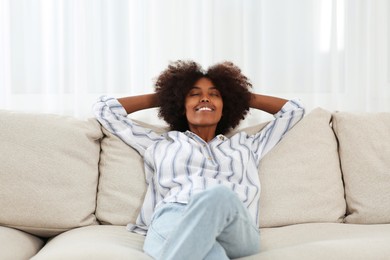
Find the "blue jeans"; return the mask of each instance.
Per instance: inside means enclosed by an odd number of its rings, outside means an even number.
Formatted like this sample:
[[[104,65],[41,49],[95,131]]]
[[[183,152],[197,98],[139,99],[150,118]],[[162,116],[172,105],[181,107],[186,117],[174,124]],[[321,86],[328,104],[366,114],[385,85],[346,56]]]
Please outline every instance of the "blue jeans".
[[[260,238],[259,231],[245,207],[233,191],[223,186],[216,186],[193,196],[188,204],[170,203],[158,209],[154,214],[145,240],[144,251],[155,259],[162,259],[166,260],[173,259],[219,259],[238,258],[258,253],[260,249]]]

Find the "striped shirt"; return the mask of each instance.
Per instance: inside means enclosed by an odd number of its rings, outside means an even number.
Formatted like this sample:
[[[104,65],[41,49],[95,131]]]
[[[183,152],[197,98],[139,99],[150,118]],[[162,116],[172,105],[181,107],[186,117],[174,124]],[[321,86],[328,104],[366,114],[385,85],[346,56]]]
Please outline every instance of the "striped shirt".
[[[99,122],[108,130],[136,150],[143,157],[147,189],[144,201],[136,222],[128,225],[128,229],[145,235],[151,220],[153,213],[159,206],[172,202],[187,204],[191,196],[215,185],[223,185],[234,191],[248,210],[254,221],[258,224],[260,189],[260,182],[258,172],[258,168],[261,158],[280,141],[284,134],[296,124],[304,116],[304,108],[298,100],[289,100],[279,112],[274,115],[275,119],[268,124],[259,132],[253,135],[249,135],[244,132],[240,132],[228,138],[223,135],[219,135],[207,143],[197,135],[189,131],[184,132],[170,131],[163,134],[158,134],[132,121],[121,104],[115,98],[102,96],[94,106],[94,113]]]

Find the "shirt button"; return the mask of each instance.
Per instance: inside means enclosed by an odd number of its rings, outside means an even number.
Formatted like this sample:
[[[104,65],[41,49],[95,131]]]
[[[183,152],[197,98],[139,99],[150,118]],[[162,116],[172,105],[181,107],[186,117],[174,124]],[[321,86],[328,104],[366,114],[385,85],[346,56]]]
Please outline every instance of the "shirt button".
[[[212,157],[208,157],[208,160],[212,160]]]

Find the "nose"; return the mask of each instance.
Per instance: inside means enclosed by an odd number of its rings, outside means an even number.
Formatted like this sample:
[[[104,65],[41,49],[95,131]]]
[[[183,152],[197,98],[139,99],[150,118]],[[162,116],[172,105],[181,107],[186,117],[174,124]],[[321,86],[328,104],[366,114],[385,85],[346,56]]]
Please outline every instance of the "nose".
[[[210,102],[209,97],[207,95],[203,95],[203,96],[200,101],[201,102]]]

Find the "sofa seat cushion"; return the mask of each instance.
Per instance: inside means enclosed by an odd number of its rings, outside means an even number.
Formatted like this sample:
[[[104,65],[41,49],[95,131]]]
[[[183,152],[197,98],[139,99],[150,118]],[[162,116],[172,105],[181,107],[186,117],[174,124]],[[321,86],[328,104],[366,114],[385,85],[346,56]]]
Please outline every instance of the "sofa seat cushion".
[[[348,214],[345,220],[347,223],[364,224],[373,224],[390,223],[390,198],[389,194],[390,188],[390,112],[376,113],[356,113],[340,112],[333,115],[333,127],[340,144],[340,161],[345,184],[345,192]]]
[[[390,237],[390,225],[363,225],[332,223],[314,223],[310,224],[301,224],[276,228],[265,228],[261,229],[261,253],[248,259],[268,260],[303,259],[314,259],[318,260],[339,259],[387,259],[390,255],[390,249],[389,245]]]
[[[0,243],[1,247],[0,254],[0,259],[10,259],[17,260],[28,259],[35,255],[42,247],[44,243],[44,241],[37,237],[19,230],[11,228],[0,226]]]
[[[0,142],[0,163],[1,167],[0,178],[0,192],[1,204],[0,225],[13,227],[40,236],[49,237],[73,228],[97,223],[94,213],[96,206],[96,195],[98,179],[98,166],[100,150],[101,129],[96,120],[82,120],[67,116],[47,114],[14,112],[10,111],[0,110],[0,123],[1,127]]]
[[[261,236],[261,252],[257,255],[241,258],[239,260],[252,260],[317,259],[321,260],[336,259],[386,259],[390,254],[388,243],[390,239],[390,225],[361,225],[334,223],[312,223],[310,224],[300,224],[276,228],[262,228],[260,232]],[[91,226],[74,229],[61,234],[51,239],[32,260],[62,259],[152,259],[142,252],[144,237],[127,231],[124,226],[100,225],[102,226]]]
[[[71,259],[93,259],[97,260],[100,259],[104,260],[109,259],[152,259],[144,253],[142,249],[144,240],[144,236],[127,231],[125,226],[99,225],[95,226],[91,226],[78,228],[63,233],[51,239],[32,260],[57,259],[57,260],[64,259],[64,260]]]

